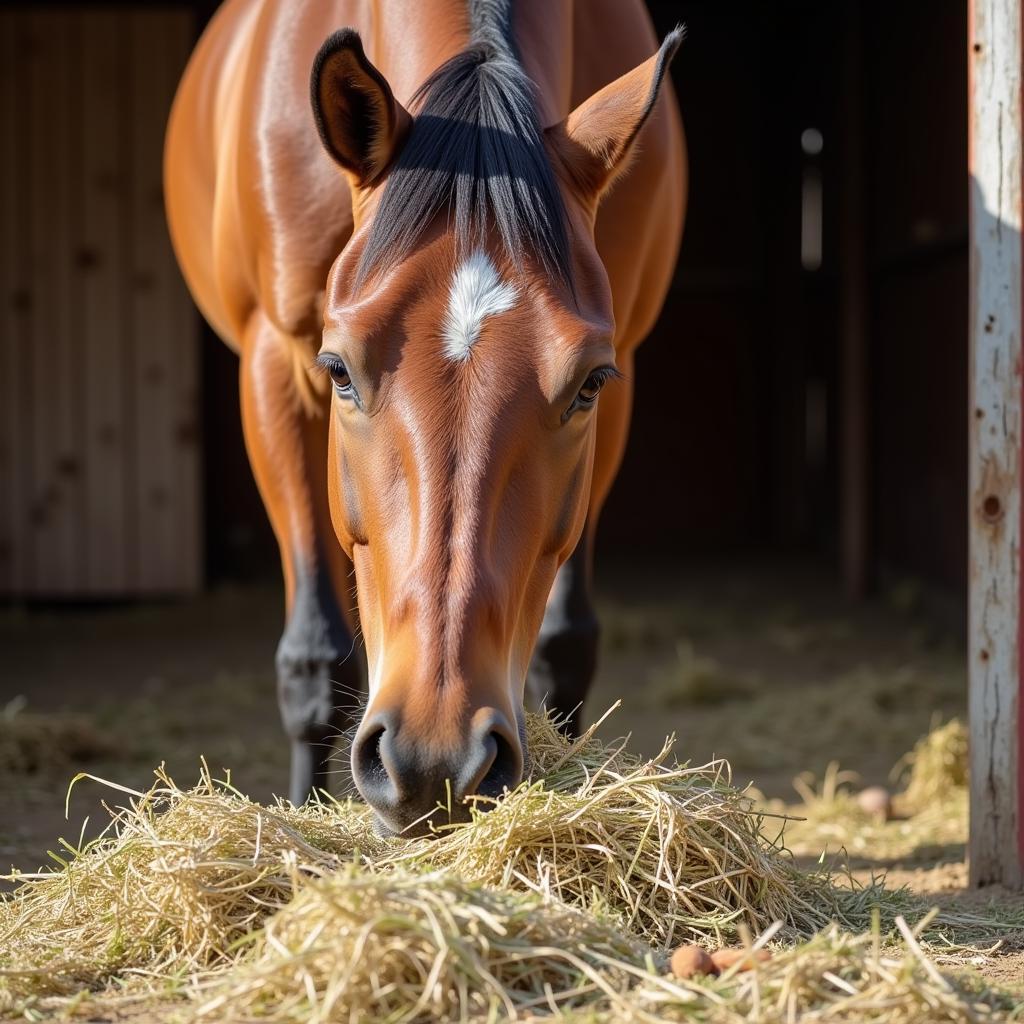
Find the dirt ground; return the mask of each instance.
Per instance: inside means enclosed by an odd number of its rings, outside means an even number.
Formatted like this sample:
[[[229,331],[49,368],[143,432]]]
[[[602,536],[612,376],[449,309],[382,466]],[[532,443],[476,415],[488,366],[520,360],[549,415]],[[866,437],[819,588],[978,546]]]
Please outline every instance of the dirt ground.
[[[591,720],[620,698],[623,706],[602,727],[608,737],[631,733],[633,748],[657,753],[667,732],[676,733],[678,758],[700,763],[717,756],[729,758],[737,784],[753,783],[765,796],[795,801],[791,778],[805,770],[820,777],[831,760],[858,773],[864,785],[888,783],[892,765],[936,719],[964,714],[966,687],[961,633],[925,612],[919,589],[907,582],[864,606],[851,606],[818,574],[785,566],[663,574],[625,570],[604,572],[598,591],[604,629],[602,667],[587,709]],[[85,817],[91,833],[107,818],[100,802],[119,795],[87,780],[76,784],[65,821],[64,800],[69,778],[81,770],[138,790],[150,784],[153,767],[164,760],[179,785],[192,783],[202,754],[214,770],[229,769],[235,786],[261,802],[286,789],[287,752],[278,725],[272,666],[282,615],[279,589],[270,584],[242,589],[222,588],[193,601],[139,606],[19,609],[0,611],[0,716],[58,716],[64,724],[47,757],[17,774],[5,769],[0,748],[0,863],[28,871],[45,862],[59,835],[76,843]],[[1022,901],[1008,893],[967,891],[963,845],[920,851],[906,863],[857,861],[860,875],[888,871],[889,883],[932,893],[943,907],[1011,907],[1019,920]],[[1024,956],[1012,940],[1003,959],[983,971],[999,981],[1021,984]],[[337,791],[350,786],[342,744],[338,753]]]

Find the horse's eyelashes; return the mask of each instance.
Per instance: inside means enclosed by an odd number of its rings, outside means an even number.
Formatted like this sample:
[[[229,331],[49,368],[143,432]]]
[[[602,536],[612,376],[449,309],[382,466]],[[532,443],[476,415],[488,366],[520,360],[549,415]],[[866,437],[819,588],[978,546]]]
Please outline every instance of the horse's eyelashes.
[[[579,396],[585,403],[595,401],[598,395],[606,383],[610,380],[622,376],[615,368],[610,366],[599,368],[591,372],[580,389]]]
[[[567,422],[576,412],[593,408],[601,391],[608,380],[621,378],[621,373],[613,366],[599,367],[590,372],[581,385],[572,403],[562,415],[562,423]]]
[[[316,360],[314,366],[330,376],[337,392],[344,397],[348,397],[353,394],[353,387],[350,375],[344,362],[338,357],[331,354],[320,354]]]

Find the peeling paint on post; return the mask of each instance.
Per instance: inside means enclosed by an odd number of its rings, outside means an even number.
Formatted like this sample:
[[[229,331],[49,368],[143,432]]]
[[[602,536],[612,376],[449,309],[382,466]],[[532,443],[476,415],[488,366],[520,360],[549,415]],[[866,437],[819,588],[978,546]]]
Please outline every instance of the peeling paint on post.
[[[972,885],[999,883],[1016,889],[1024,886],[1024,790],[1020,752],[1022,736],[1021,703],[1021,444],[1022,375],[1021,126],[1022,0],[988,0],[970,3],[969,118],[971,250],[970,255],[970,464],[969,685],[971,804],[969,859]]]

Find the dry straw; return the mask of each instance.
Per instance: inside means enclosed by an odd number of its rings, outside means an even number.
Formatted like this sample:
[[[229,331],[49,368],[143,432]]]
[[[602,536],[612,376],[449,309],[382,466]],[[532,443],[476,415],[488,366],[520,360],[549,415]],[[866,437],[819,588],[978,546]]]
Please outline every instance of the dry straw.
[[[445,875],[367,875],[354,868],[306,886],[291,905],[275,915],[255,942],[251,957],[237,970],[217,978],[195,994],[194,1013],[198,1020],[262,1020],[280,1024],[376,1021],[410,1022],[550,1019],[551,1015],[603,1024],[664,1021],[739,1022],[876,1022],[884,1024],[975,1024],[1011,1009],[1013,1000],[994,991],[974,992],[970,985],[942,975],[923,951],[918,937],[928,918],[913,930],[897,916],[898,944],[884,945],[878,921],[863,935],[850,935],[834,925],[796,947],[778,950],[754,972],[731,971],[719,978],[684,981],[668,978],[644,946],[588,915],[540,898],[468,885]],[[751,944],[754,949],[766,945],[778,929],[776,925]]]
[[[877,919],[870,930],[854,936],[833,925],[803,944],[774,950],[771,959],[753,972],[729,973],[705,984],[685,986],[702,997],[699,1004],[683,1004],[661,986],[656,989],[642,985],[633,993],[634,1004],[648,1012],[657,1006],[657,1020],[696,1020],[706,1024],[794,1024],[978,1024],[983,1021],[1013,1020],[1014,999],[1008,995],[973,983],[966,978],[941,974],[923,950],[919,936],[932,920],[928,916],[912,929],[902,917],[895,918],[898,942],[885,944]]]
[[[70,1008],[105,1013],[114,997],[153,1003],[175,994],[177,1011],[210,1019],[435,1021],[522,1018],[560,1012],[602,1021],[673,1019],[724,1020],[829,1020],[956,1021],[977,1019],[969,1001],[928,963],[915,938],[904,935],[905,959],[889,962],[878,953],[879,938],[856,939],[831,924],[864,930],[874,914],[890,924],[901,909],[919,907],[906,893],[836,886],[825,873],[802,874],[781,846],[765,837],[764,820],[746,796],[731,787],[723,761],[697,768],[669,764],[669,750],[649,761],[586,735],[570,745],[545,718],[528,724],[534,779],[468,824],[419,840],[380,840],[362,805],[323,803],[300,809],[258,806],[204,770],[198,787],[183,792],[161,771],[151,791],[132,794],[106,836],[61,858],[55,870],[25,877],[0,907],[0,1009],[37,1014]],[[686,938],[711,943],[754,933],[775,943],[811,938],[811,942],[779,953],[761,972],[697,984],[670,981],[663,975],[665,951]]]
[[[605,1000],[625,1011],[632,967],[643,976],[644,945],[596,918],[537,896],[491,889],[462,881],[448,874],[369,873],[354,866],[305,886],[291,904],[271,918],[255,946],[254,955],[241,969],[215,983],[196,1010],[201,1019],[267,1017],[277,1021],[380,1020],[424,1021],[511,1017],[541,1009],[574,1008]]]
[[[528,740],[536,779],[474,820],[469,829],[444,830],[435,840],[400,846],[392,854],[388,863],[421,870],[445,867],[479,884],[533,890],[585,909],[597,908],[615,915],[622,926],[664,949],[692,938],[732,936],[741,923],[757,931],[780,919],[793,934],[807,935],[835,920],[852,927],[866,927],[873,904],[900,898],[875,887],[859,890],[837,889],[826,876],[798,872],[783,849],[765,837],[764,818],[748,797],[730,785],[728,763],[719,760],[700,767],[669,765],[671,740],[655,759],[645,760],[627,752],[624,740],[609,748],[594,738],[594,728],[569,746],[549,718],[535,717],[529,721]]]
[[[968,781],[968,733],[964,724],[956,718],[943,725],[935,723],[932,728],[893,769],[894,778],[905,778],[906,784],[901,797],[901,811],[908,814],[920,813],[948,801],[951,796],[966,792]]]
[[[152,790],[135,794],[128,806],[115,812],[107,834],[79,849],[62,840],[62,854],[51,852],[56,869],[15,877],[22,885],[0,906],[0,1008],[37,994],[69,994],[84,986],[93,986],[123,970],[142,971],[156,977],[208,967],[231,959],[230,945],[251,932],[267,914],[288,902],[294,893],[294,873],[287,864],[299,864],[304,873],[332,869],[359,846],[370,851],[375,841],[365,812],[347,804],[332,809],[319,804],[306,809],[262,808],[232,790],[229,783],[215,783],[204,765],[199,785],[186,793],[160,770]]]
[[[829,764],[819,784],[809,772],[793,780],[802,802],[789,809],[774,801],[769,808],[796,816],[786,827],[786,844],[797,854],[817,856],[823,849],[835,853],[843,850],[852,857],[886,861],[934,859],[961,849],[967,838],[968,793],[967,786],[967,729],[961,721],[954,719],[944,724],[935,724],[895,766],[891,776],[905,787],[893,797],[893,820],[881,820],[860,805],[853,787],[858,780],[856,773],[841,771],[837,763]]]

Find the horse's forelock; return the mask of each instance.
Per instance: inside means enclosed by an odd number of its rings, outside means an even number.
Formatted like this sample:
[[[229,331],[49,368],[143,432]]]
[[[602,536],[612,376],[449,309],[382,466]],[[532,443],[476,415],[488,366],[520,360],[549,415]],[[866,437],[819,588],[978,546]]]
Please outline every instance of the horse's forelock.
[[[508,0],[471,0],[472,32],[470,46],[437,69],[418,90],[413,102],[415,116],[407,141],[388,178],[357,271],[357,286],[375,273],[406,258],[435,218],[446,213],[462,253],[470,253],[493,226],[511,263],[520,267],[525,252],[536,256],[547,272],[571,286],[571,267],[565,209],[539,124],[533,86],[515,55],[509,29]]]

